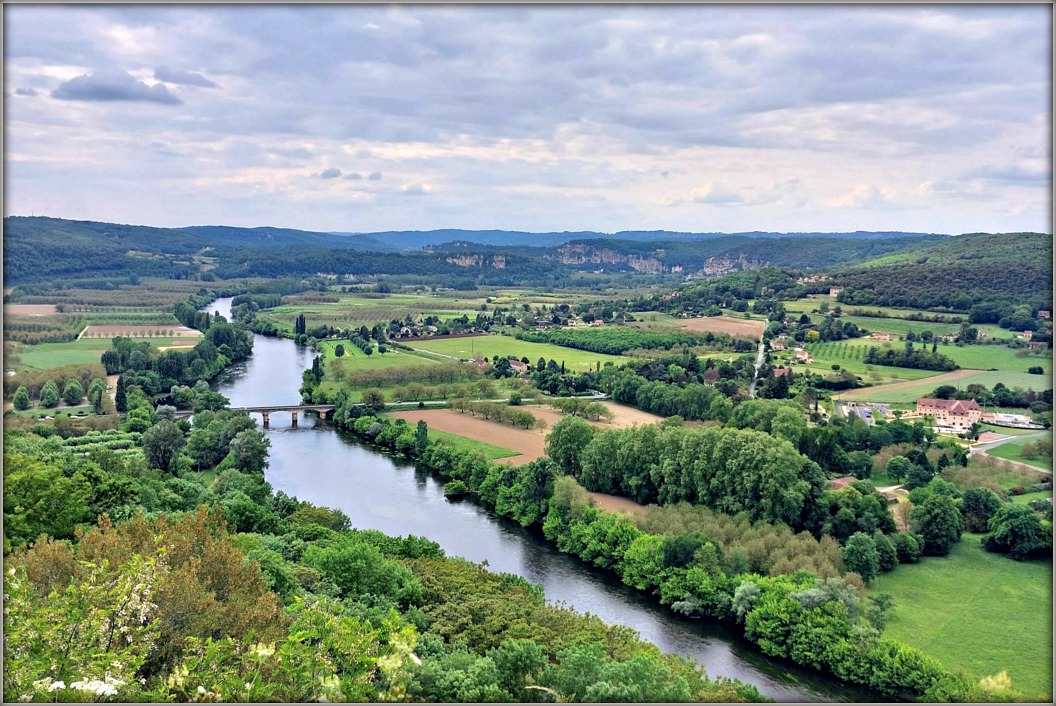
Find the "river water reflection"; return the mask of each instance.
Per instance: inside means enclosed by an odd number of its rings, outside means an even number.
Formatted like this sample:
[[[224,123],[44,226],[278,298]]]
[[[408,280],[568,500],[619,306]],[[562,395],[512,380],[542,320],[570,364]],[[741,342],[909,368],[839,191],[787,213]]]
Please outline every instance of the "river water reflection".
[[[288,414],[274,413],[270,416],[270,464],[265,476],[274,488],[315,504],[344,510],[355,527],[376,529],[392,535],[418,534],[437,542],[449,556],[461,556],[475,562],[487,562],[488,569],[516,574],[543,586],[548,601],[597,615],[607,623],[627,625],[664,650],[689,656],[705,665],[710,676],[722,675],[755,684],[763,694],[778,701],[877,701],[877,693],[850,687],[817,673],[765,658],[756,648],[721,625],[682,618],[623,584],[611,574],[594,569],[550,546],[543,538],[470,501],[445,499],[441,485],[427,472],[359,443],[356,439],[303,415],[298,428],[292,428]],[[252,358],[228,369],[217,381],[216,388],[236,406],[297,404],[301,372],[311,366],[312,352],[288,340],[256,336]],[[229,316],[230,299],[213,302],[206,310]]]

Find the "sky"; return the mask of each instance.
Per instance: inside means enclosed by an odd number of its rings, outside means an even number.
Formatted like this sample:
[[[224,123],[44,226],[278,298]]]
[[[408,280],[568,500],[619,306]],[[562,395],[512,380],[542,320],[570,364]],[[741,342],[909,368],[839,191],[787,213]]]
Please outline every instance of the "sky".
[[[4,5],[4,215],[36,215],[171,227],[214,224],[351,232],[448,228],[565,231],[671,230],[700,232],[893,230],[942,233],[1052,231],[1052,5],[892,5],[324,6],[48,6]]]

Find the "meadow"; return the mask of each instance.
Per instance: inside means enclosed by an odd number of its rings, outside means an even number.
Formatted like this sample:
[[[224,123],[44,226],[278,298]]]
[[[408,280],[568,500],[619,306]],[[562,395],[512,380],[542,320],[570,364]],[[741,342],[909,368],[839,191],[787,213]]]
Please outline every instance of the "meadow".
[[[856,399],[888,403],[914,404],[918,398],[930,396],[936,388],[942,385],[952,385],[963,390],[968,384],[979,384],[989,388],[1000,382],[1011,388],[1031,388],[1035,390],[1051,389],[1053,380],[1049,377],[1014,372],[958,370],[953,372],[908,382],[856,389],[840,393],[840,398],[846,400]]]
[[[1052,458],[1041,455],[1034,458],[1028,458],[1022,455],[1024,445],[1046,438],[1045,436],[1033,436],[1019,439],[1002,444],[987,451],[988,455],[1045,469],[1052,470]],[[1051,433],[1046,439],[1051,442],[1052,438]]]
[[[1052,692],[1052,560],[1017,562],[1003,555],[986,552],[979,543],[982,535],[965,533],[948,557],[929,557],[917,564],[901,565],[895,571],[878,576],[869,587],[868,594],[888,593],[894,598],[895,610],[884,634],[926,651],[952,670],[963,670],[978,678],[1006,671],[1011,678],[1013,688],[1023,691],[1029,700],[1047,700]]]
[[[551,344],[527,342],[503,335],[488,335],[475,337],[447,339],[424,339],[407,344],[415,349],[463,359],[472,359],[476,356],[483,356],[491,360],[496,356],[514,356],[518,358],[527,357],[533,367],[541,356],[547,361],[554,359],[559,365],[563,362],[568,370],[585,371],[610,362],[617,366],[627,361],[627,357],[594,353]]]
[[[482,454],[487,460],[508,459],[520,455],[520,452],[488,443],[467,438],[451,433],[429,428],[428,434],[430,441],[441,441],[444,445],[457,450],[463,450]]]
[[[78,364],[99,363],[101,354],[111,347],[110,338],[95,338],[56,343],[44,343],[32,345],[15,346],[12,351],[18,358],[20,367],[44,370],[65,365]],[[137,342],[145,341],[158,348],[177,346],[182,347],[192,347],[197,342],[186,338],[152,338],[132,338]]]

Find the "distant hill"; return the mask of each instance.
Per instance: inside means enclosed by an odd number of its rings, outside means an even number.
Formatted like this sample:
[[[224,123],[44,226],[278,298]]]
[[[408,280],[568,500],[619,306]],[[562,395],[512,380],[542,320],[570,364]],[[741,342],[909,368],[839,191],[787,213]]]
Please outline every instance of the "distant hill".
[[[259,227],[247,228],[211,225],[213,226],[189,226],[178,230],[193,234],[214,245],[236,245],[270,247],[287,247],[291,245],[312,245],[330,248],[349,248],[357,250],[383,252],[396,251],[398,247],[364,234],[338,234],[269,227]]]
[[[806,232],[784,233],[755,231],[742,233],[650,231],[622,231],[614,233],[605,233],[592,231],[534,232],[502,230],[482,230],[439,229],[424,231],[390,231],[355,233],[335,231],[334,235],[369,238],[403,249],[413,250],[454,242],[461,242],[500,246],[528,246],[551,247],[575,241],[594,240],[614,240],[656,242],[697,241],[733,237],[739,237],[756,239],[815,238],[850,240],[886,240],[906,238],[935,237],[943,234],[908,233],[904,232],[870,232],[862,231],[839,233]]]
[[[845,303],[929,308],[942,307],[965,310],[984,300],[1016,300],[1023,302],[1037,300],[1040,305],[1052,305],[1053,243],[1051,235],[1038,233],[1009,233],[1005,234],[968,234],[926,245],[908,252],[895,253],[856,264],[847,264],[832,271],[835,283],[845,288],[839,299]]]

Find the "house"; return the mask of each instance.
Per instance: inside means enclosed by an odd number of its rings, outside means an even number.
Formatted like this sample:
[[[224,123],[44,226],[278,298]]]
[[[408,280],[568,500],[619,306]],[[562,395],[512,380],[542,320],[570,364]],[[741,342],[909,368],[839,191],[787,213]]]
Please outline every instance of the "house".
[[[932,416],[939,427],[950,427],[962,431],[970,428],[972,424],[980,421],[982,412],[978,404],[973,400],[946,400],[930,398],[917,399],[916,414]]]
[[[1048,310],[1038,310],[1038,317],[1044,319],[1051,319],[1051,312]]]
[[[893,341],[893,334],[884,332],[874,332],[870,334],[870,338],[877,340],[886,341]]]
[[[783,376],[786,376],[792,371],[788,368],[778,367],[773,370],[773,377],[775,378]]]
[[[859,479],[852,476],[844,476],[842,477],[830,480],[830,489],[837,490],[842,488]]]
[[[599,327],[603,325],[603,321],[600,319],[595,319],[591,324],[592,327]]]
[[[834,298],[839,295],[843,288],[841,287],[830,287],[829,292],[829,296]]]
[[[802,348],[798,347],[794,349],[794,359],[796,362],[809,363],[813,363],[813,358]]]
[[[1029,341],[1028,344],[1028,349],[1033,350],[1047,350],[1049,346],[1048,342],[1038,341]]]
[[[528,370],[528,365],[522,361],[515,358],[510,358],[509,360],[510,368],[518,373],[526,373]]]

